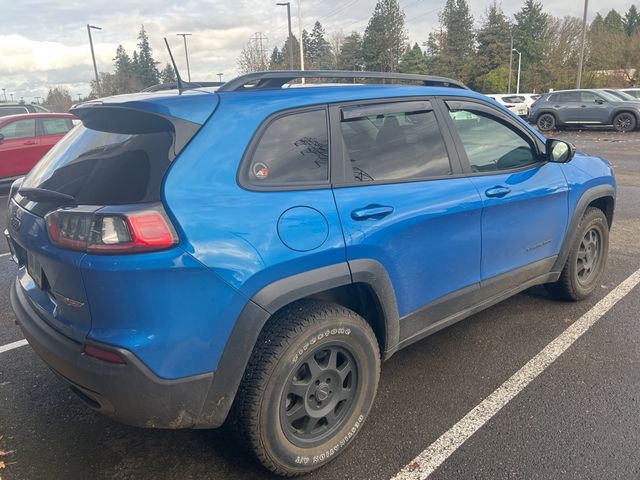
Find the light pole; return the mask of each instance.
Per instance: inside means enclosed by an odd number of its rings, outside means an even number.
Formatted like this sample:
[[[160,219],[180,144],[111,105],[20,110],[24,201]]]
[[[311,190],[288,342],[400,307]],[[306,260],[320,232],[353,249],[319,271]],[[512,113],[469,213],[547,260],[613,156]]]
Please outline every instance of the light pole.
[[[284,2],[280,3],[276,3],[276,5],[281,6],[287,6],[288,30],[288,47],[289,53],[290,69],[294,71],[294,63],[293,40],[293,36],[292,32],[291,21],[290,2]]]
[[[517,53],[519,57],[518,62],[518,68],[517,81],[517,85],[516,89],[517,89],[516,93],[519,94],[520,84],[521,64],[521,52],[515,49],[512,49],[512,51]]]
[[[588,8],[588,0],[585,0],[584,7],[583,21],[582,32],[581,47],[581,51],[579,59],[577,76],[576,81],[576,89],[581,88],[581,80],[583,65],[585,48],[586,38],[586,27]]]
[[[300,70],[304,72],[304,44],[303,40],[302,17],[302,0],[297,0],[298,10],[298,25],[299,29],[300,61]],[[305,79],[301,77],[301,83],[303,84],[305,83]]]
[[[217,73],[217,74],[219,78],[219,82],[222,82],[222,76],[225,74],[221,72],[222,73]]]
[[[75,94],[78,96],[78,100],[80,103],[81,99],[81,94],[79,93]]]
[[[99,97],[101,96],[100,91],[99,79],[94,50],[93,44],[92,40],[91,29],[102,30],[102,28],[100,27],[87,24],[87,29],[89,40],[90,45],[93,64],[96,84],[96,92]]]
[[[188,77],[188,81],[191,82],[190,71],[189,61],[187,45],[186,37],[188,36],[192,36],[192,34],[188,33],[178,33],[177,36],[181,36],[183,37],[185,53],[187,69]]]
[[[506,93],[510,94],[511,92],[512,78],[512,73],[513,53],[513,32],[511,32],[510,56],[509,63],[508,87],[508,92]]]
[[[4,102],[7,102],[6,89],[4,88],[2,89],[4,98]]]
[[[12,103],[14,100],[14,94],[12,93],[10,93],[11,101]]]

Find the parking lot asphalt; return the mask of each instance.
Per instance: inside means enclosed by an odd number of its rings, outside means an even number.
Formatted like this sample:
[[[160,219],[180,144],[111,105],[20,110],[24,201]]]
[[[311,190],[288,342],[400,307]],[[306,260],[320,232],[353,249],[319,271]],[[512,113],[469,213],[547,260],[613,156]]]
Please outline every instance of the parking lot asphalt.
[[[531,289],[446,329],[398,353],[384,364],[375,406],[363,430],[347,451],[326,467],[307,476],[312,479],[390,479],[618,285],[640,268],[640,132],[624,134],[602,131],[565,131],[554,134],[575,143],[579,150],[611,159],[620,185],[606,273],[594,297],[578,303],[553,302],[542,287]],[[636,287],[603,315],[601,319],[455,451],[430,476],[434,479],[500,479],[505,478],[640,479],[640,287]],[[0,449],[9,452],[3,459],[7,467],[0,471],[2,479],[250,479],[271,478],[232,440],[226,429],[173,431],[140,429],[117,424],[91,411],[54,376],[27,345],[0,354]],[[8,292],[16,267],[7,256],[0,256],[0,346],[22,339],[8,302]],[[7,220],[0,214],[0,227],[3,231]],[[8,251],[2,243],[0,255]]]

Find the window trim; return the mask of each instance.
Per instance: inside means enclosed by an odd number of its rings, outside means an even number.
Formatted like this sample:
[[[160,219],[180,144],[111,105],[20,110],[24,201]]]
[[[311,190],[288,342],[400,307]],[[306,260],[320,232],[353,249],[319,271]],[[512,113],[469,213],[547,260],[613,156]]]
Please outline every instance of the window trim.
[[[336,188],[355,187],[363,187],[375,185],[400,184],[458,178],[466,176],[464,172],[452,137],[435,97],[431,96],[410,96],[406,97],[396,97],[378,98],[334,103],[329,106],[331,135],[332,140],[330,149],[332,154],[333,164],[332,186]],[[429,110],[433,111],[437,121],[449,161],[451,173],[446,175],[390,180],[376,180],[369,182],[361,182],[355,181],[350,166],[346,160],[347,156],[345,153],[340,124],[342,120],[342,109],[363,107],[364,112],[370,110],[369,106],[382,106],[382,113],[397,113],[396,104],[410,104],[412,103],[429,103]],[[384,104],[393,104],[386,108]]]
[[[315,105],[289,109],[280,111],[269,115],[260,125],[254,133],[241,159],[236,175],[236,180],[239,186],[244,189],[250,191],[280,191],[324,189],[330,187],[332,175],[332,165],[331,130],[329,118],[329,111],[327,105]],[[327,162],[328,166],[327,179],[322,181],[310,182],[291,182],[284,184],[276,184],[266,185],[252,180],[248,172],[255,153],[260,141],[271,124],[283,117],[315,111],[324,111],[327,136],[328,157]]]
[[[445,119],[448,128],[453,136],[460,161],[463,164],[464,176],[470,177],[496,175],[514,173],[540,167],[548,162],[545,153],[545,144],[532,132],[520,123],[519,119],[512,118],[507,114],[482,100],[469,97],[462,97],[444,96],[438,98],[438,102],[446,115]],[[486,113],[498,118],[503,124],[517,131],[530,140],[537,156],[537,160],[530,164],[516,168],[477,172],[472,169],[463,144],[460,138],[454,123],[449,114],[449,109],[446,102],[461,102],[471,104],[475,104],[475,109]]]

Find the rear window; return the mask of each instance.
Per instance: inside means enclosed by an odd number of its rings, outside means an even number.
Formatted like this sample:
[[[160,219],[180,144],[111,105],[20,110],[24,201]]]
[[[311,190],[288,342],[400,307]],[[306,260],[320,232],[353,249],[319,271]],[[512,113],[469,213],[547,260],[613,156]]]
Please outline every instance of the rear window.
[[[160,196],[160,187],[164,174],[172,159],[174,136],[173,131],[166,131],[138,134],[113,133],[93,130],[81,125],[73,130],[50,150],[29,174],[22,185],[24,187],[41,188],[67,194],[73,196],[78,204],[91,205],[111,205],[158,201]]]
[[[521,103],[525,102],[525,98],[521,96],[503,96],[502,99],[504,102],[511,103]]]

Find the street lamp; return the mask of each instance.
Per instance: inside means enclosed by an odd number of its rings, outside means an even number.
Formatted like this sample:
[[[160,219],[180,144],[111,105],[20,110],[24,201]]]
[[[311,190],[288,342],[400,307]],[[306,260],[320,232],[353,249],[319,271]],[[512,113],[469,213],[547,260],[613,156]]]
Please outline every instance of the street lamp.
[[[4,102],[7,102],[6,89],[4,88],[2,89],[4,98]]]
[[[188,77],[188,81],[191,82],[190,72],[189,59],[188,54],[186,37],[193,35],[189,33],[178,33],[177,36],[181,36],[183,37],[185,53],[187,69]]]
[[[516,93],[519,94],[520,85],[521,65],[521,52],[515,49],[512,49],[512,51],[517,53],[519,57],[518,61],[518,65],[517,84],[517,89]]]
[[[79,93],[75,94],[78,96],[78,100],[80,103],[81,99],[81,94]]]
[[[583,65],[585,49],[586,39],[587,26],[586,24],[587,20],[588,8],[588,0],[585,0],[584,6],[583,23],[582,28],[581,45],[581,49],[579,58],[578,69],[576,80],[576,89],[579,89],[581,86],[581,82]]]
[[[12,93],[10,93],[11,101],[12,103],[14,100],[14,94]]]
[[[222,77],[224,73],[217,73],[218,77],[219,77],[219,81],[222,82]]]
[[[100,27],[87,24],[87,29],[89,40],[90,45],[93,64],[95,76],[96,86],[96,92],[99,97],[101,96],[100,91],[99,79],[94,50],[93,44],[92,40],[91,29],[102,30],[102,28]]]
[[[288,47],[289,53],[290,69],[294,71],[294,62],[293,41],[293,37],[291,23],[291,19],[290,2],[282,2],[280,3],[276,3],[276,5],[281,6],[287,6],[288,28]]]

